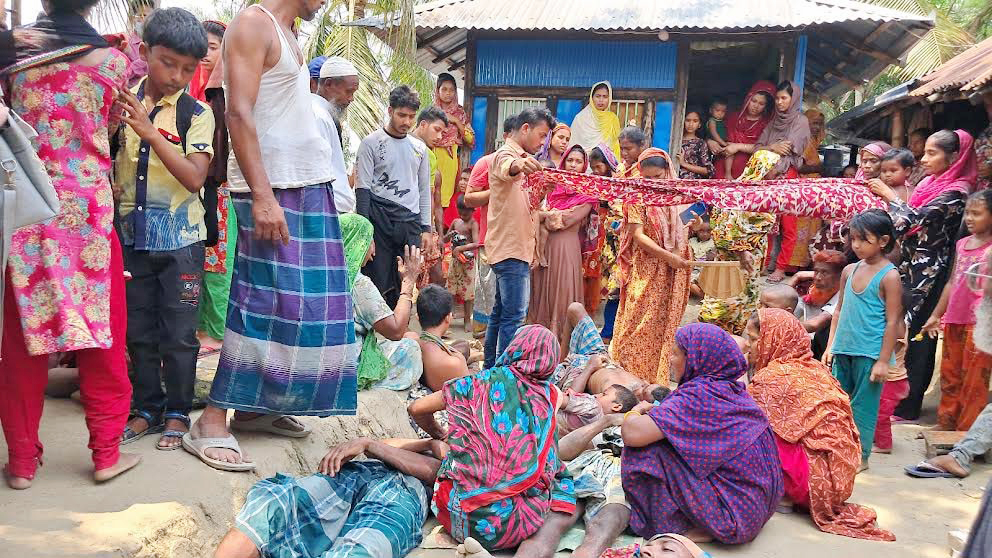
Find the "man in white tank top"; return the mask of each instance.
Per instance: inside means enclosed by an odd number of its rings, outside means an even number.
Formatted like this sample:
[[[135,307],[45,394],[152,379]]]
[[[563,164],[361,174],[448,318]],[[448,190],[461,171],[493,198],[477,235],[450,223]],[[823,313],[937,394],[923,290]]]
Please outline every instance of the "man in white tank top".
[[[240,12],[226,32],[223,48],[227,102],[226,118],[232,146],[228,169],[229,185],[239,224],[238,250],[224,345],[206,409],[183,441],[183,447],[214,468],[239,472],[254,469],[226,425],[227,410],[235,409],[231,430],[261,431],[292,437],[305,437],[310,429],[289,415],[354,415],[357,407],[356,363],[360,347],[355,342],[351,297],[347,286],[342,240],[332,193],[331,148],[319,131],[312,112],[308,72],[292,27],[296,18],[312,20],[325,0],[265,0]]]

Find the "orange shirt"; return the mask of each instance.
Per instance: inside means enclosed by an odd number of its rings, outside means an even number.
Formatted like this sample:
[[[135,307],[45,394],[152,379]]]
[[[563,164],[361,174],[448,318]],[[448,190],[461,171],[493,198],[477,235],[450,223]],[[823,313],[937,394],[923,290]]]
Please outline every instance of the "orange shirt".
[[[522,187],[525,178],[523,173],[518,173],[515,177],[510,175],[511,163],[528,155],[514,140],[508,138],[503,146],[495,152],[489,171],[490,201],[488,208],[488,228],[485,242],[487,258],[490,265],[509,259],[517,259],[530,264],[533,260],[535,249],[535,223],[529,207],[528,201]]]

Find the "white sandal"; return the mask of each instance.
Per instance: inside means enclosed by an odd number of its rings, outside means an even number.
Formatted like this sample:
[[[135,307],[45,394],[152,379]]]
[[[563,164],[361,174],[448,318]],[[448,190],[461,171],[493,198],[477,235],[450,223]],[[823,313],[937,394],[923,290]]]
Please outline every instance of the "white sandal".
[[[246,472],[255,470],[255,464],[251,462],[233,463],[222,461],[208,457],[204,452],[208,449],[214,448],[221,449],[229,449],[236,452],[243,457],[242,451],[235,437],[231,435],[225,438],[194,438],[188,431],[182,438],[182,445],[185,450],[199,458],[202,462],[215,469],[232,472]]]
[[[232,418],[230,422],[230,429],[245,432],[264,432],[292,438],[303,438],[307,436],[311,433],[311,429],[292,416],[276,414],[266,414],[252,419],[240,420]],[[294,430],[278,426],[276,422],[284,419],[290,421],[302,428],[302,430]]]

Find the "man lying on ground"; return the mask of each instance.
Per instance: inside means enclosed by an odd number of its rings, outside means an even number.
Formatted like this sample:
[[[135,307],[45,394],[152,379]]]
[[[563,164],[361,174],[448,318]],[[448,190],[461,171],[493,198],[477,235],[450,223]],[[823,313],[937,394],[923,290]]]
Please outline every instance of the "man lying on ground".
[[[607,349],[593,321],[586,311],[582,303],[576,302],[569,306],[567,316],[570,328],[568,355],[557,367],[551,379],[562,389],[572,388],[576,392],[585,392],[591,394],[602,394],[616,384],[634,392],[639,400],[653,402],[664,397],[663,385],[649,384],[618,366],[609,359]],[[584,387],[581,378],[585,378]]]
[[[261,558],[291,556],[320,556],[324,558],[372,558],[404,556],[420,544],[430,499],[428,492],[433,485],[445,451],[443,442],[428,440],[375,440],[360,438],[330,449],[320,463],[318,473],[305,477],[295,478],[280,474],[258,482],[250,491],[233,527],[218,546],[214,558]],[[354,462],[350,461],[363,453],[373,460]]]

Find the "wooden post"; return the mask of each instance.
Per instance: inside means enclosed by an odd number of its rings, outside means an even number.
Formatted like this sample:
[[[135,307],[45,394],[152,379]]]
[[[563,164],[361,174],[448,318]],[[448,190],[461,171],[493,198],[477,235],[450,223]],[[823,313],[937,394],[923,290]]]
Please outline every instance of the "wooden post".
[[[464,81],[463,85],[464,99],[463,105],[466,111],[467,119],[470,125],[472,121],[474,109],[475,71],[475,60],[476,56],[475,45],[475,39],[471,31],[469,31],[466,38],[466,53],[464,69]],[[463,149],[459,149],[459,156],[462,165],[470,165],[472,149]],[[475,137],[475,143],[481,141],[485,142],[485,138]],[[488,135],[492,132],[488,128],[482,132]]]
[[[891,139],[890,144],[895,148],[904,146],[904,136],[905,134],[902,110],[897,107],[892,114],[891,123]]]
[[[22,3],[21,0],[11,0],[11,28],[16,27],[21,25],[22,19],[21,7]]]
[[[672,171],[673,178],[678,176],[679,167],[676,156],[679,152],[681,147],[687,98],[689,71],[691,52],[689,40],[681,40],[678,45],[675,91],[675,96],[672,119],[669,151],[675,167]]]

